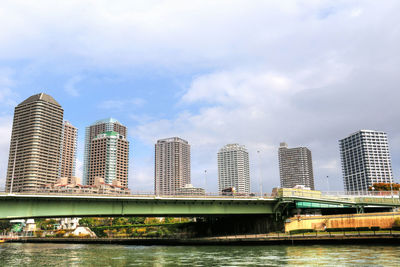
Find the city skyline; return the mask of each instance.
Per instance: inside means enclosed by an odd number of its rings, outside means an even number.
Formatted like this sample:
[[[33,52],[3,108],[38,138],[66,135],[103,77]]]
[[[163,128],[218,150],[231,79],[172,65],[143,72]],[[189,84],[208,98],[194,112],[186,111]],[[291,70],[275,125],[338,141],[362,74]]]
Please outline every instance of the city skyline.
[[[50,95],[42,93],[31,96],[15,107],[13,132],[10,143],[11,152],[9,155],[6,188],[10,191],[10,184],[14,161],[16,161],[16,191],[35,191],[38,187],[48,184],[55,183],[58,178],[63,177],[70,179],[75,176],[77,137],[78,129],[69,122],[63,119],[63,110],[59,103]],[[108,185],[116,182],[124,187],[128,187],[129,149],[129,142],[126,138],[128,129],[117,120],[110,118],[98,120],[85,128],[85,147],[83,180],[82,184],[92,185],[96,177],[101,177]],[[393,183],[392,165],[386,132],[372,130],[360,130],[339,141],[340,155],[342,166],[344,190],[349,191],[366,190],[375,183],[384,182]],[[191,171],[190,146],[187,141],[177,137],[159,139],[155,145],[154,168],[154,193],[159,194],[173,194],[187,186],[194,188],[191,182]],[[234,186],[239,193],[250,193],[251,178],[250,173],[249,155],[246,148],[237,144],[228,144],[218,151],[218,191]],[[288,148],[287,144],[281,142],[278,152],[280,179],[280,187],[290,188],[300,184],[315,191],[311,152],[307,147]],[[28,169],[27,176],[32,178],[22,178],[17,176],[25,177],[25,170],[21,172],[21,162],[29,167],[29,162],[25,160],[18,162],[21,157],[26,158],[25,146],[31,146],[35,150],[46,150],[36,159],[32,159],[35,165],[38,160],[42,164],[42,158],[59,162],[53,166],[59,171],[57,176],[46,177],[47,173],[51,173],[52,167],[40,167],[43,171],[42,178],[38,177],[32,180],[37,174],[29,174],[32,168]],[[46,133],[51,129],[57,129],[56,120],[61,118],[62,123],[59,135],[58,149],[53,137],[54,131],[47,137]],[[355,170],[365,163],[368,165],[365,170],[361,167],[363,174],[361,178]],[[24,148],[15,155],[17,147],[17,139],[22,142]],[[43,147],[34,148],[36,143],[32,141],[32,134]],[[382,157],[387,158],[383,167],[378,166]],[[53,154],[46,146],[47,142],[52,143]],[[260,171],[259,178],[260,191],[263,185]],[[360,154],[356,160],[354,157],[354,148]],[[32,188],[25,189],[27,181]],[[39,183],[36,187],[31,183]],[[61,111],[60,116],[55,113]],[[58,154],[58,159],[53,156]],[[357,166],[353,166],[355,160]],[[206,179],[204,185],[206,191]]]
[[[196,188],[204,185],[204,171],[207,170],[207,191],[218,191],[217,149],[228,143],[239,143],[245,145],[251,159],[250,168],[253,172],[251,191],[258,192],[257,174],[261,171],[264,190],[280,185],[277,150],[281,140],[307,147],[313,152],[315,185],[317,189],[327,190],[327,175],[331,190],[342,191],[343,187],[338,140],[359,129],[374,129],[388,133],[395,183],[400,172],[400,126],[396,125],[400,108],[396,101],[400,96],[398,71],[400,63],[396,44],[400,42],[400,35],[397,30],[398,1],[349,1],[298,1],[294,2],[246,1],[204,1],[200,4],[182,1],[129,2],[121,2],[118,6],[107,4],[92,5],[78,0],[72,4],[44,1],[39,5],[19,4],[7,0],[2,6],[3,12],[0,21],[4,28],[0,35],[0,149],[0,184],[4,187],[14,107],[28,96],[44,91],[58,100],[65,111],[63,117],[79,129],[76,171],[76,176],[83,176],[84,128],[98,118],[116,117],[129,129],[128,138],[131,142],[129,185],[140,191],[153,191],[154,145],[156,140],[169,136],[178,136],[190,142],[192,158],[192,183]],[[262,165],[258,163],[258,149]]]

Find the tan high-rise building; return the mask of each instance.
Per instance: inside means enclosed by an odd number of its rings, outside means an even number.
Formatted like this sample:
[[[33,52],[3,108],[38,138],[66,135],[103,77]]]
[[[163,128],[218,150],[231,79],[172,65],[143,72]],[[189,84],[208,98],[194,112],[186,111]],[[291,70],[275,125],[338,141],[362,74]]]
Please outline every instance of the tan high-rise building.
[[[124,136],[114,131],[110,131],[96,135],[91,142],[89,169],[87,183],[89,185],[95,185],[96,177],[100,177],[104,179],[105,183],[110,184],[116,184],[116,182],[123,187],[128,187],[128,175],[129,153],[129,143]]]
[[[177,189],[182,188],[187,184],[191,184],[190,163],[190,146],[187,141],[177,137],[158,140],[155,146],[155,194],[167,195],[176,194]]]
[[[84,159],[83,180],[83,184],[89,184],[88,180],[88,176],[91,169],[90,165],[91,159],[91,146],[92,140],[98,136],[98,135],[103,133],[112,131],[116,132],[122,136],[126,139],[127,137],[127,128],[114,118],[109,118],[105,119],[99,120],[86,128],[85,133],[85,144]],[[102,177],[107,181],[109,180],[105,177]]]
[[[60,167],[59,166],[60,161],[61,139],[63,123],[63,108],[51,96],[41,93],[29,97],[15,108],[10,146],[6,184],[6,190],[10,193],[12,185],[12,192],[30,192],[37,191],[42,185],[55,183],[59,176]]]
[[[60,171],[60,177],[67,177],[68,184],[72,183],[71,182],[71,178],[75,176],[76,160],[77,138],[77,132],[78,132],[77,128],[73,126],[70,122],[64,121],[63,125],[62,138],[61,148]]]
[[[312,190],[314,190],[314,181],[311,151],[307,147],[288,148],[287,143],[281,142],[278,153],[279,159],[280,179],[280,183],[282,188],[292,188],[296,186],[303,186]]]

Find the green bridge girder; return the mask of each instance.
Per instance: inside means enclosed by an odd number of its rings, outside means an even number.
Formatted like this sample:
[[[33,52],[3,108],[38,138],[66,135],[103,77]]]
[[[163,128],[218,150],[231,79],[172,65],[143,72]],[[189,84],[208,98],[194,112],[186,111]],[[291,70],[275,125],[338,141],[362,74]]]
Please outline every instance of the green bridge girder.
[[[276,199],[232,199],[220,198],[222,199],[202,198],[193,199],[185,198],[161,198],[153,197],[145,198],[141,197],[73,196],[59,196],[53,195],[49,196],[37,195],[30,196],[26,195],[16,195],[12,196],[2,195],[0,198],[0,219],[28,218],[43,217],[47,218],[54,217],[83,217],[87,216],[91,217],[114,216],[148,216],[152,217],[171,216],[202,216],[227,215],[273,214],[273,207],[276,202]]]
[[[362,197],[341,199],[335,198],[330,199],[324,198],[289,196],[272,198],[262,198],[252,197],[248,198],[206,197],[176,197],[134,196],[54,195],[37,194],[33,195],[21,194],[0,194],[0,219],[35,218],[42,217],[46,218],[55,217],[93,217],[144,216],[154,217],[175,216],[212,216],[235,215],[268,215],[287,216],[291,209],[299,208],[318,209],[347,208],[351,207],[361,211],[366,207],[400,207],[399,198],[374,198]]]

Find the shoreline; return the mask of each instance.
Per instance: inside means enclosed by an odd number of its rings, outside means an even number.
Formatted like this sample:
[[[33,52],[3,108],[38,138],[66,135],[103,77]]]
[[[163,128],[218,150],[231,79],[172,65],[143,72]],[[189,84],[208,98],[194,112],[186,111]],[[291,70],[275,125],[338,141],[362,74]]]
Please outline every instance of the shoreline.
[[[298,236],[276,237],[214,237],[192,238],[181,239],[171,238],[172,239],[164,238],[46,238],[28,237],[17,239],[7,241],[7,242],[18,243],[64,243],[87,244],[112,244],[149,246],[156,245],[172,246],[187,245],[199,246],[218,245],[224,246],[225,245],[314,245],[318,244],[331,245],[349,244],[366,245],[376,244],[383,245],[400,245],[400,235],[384,235],[367,235],[363,236],[355,235],[343,235],[321,236]]]

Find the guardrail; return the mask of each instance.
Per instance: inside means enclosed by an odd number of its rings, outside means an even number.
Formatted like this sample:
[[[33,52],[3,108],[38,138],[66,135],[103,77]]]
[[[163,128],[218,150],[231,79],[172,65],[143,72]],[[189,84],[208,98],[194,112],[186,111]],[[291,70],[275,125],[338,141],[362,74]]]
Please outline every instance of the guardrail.
[[[87,193],[63,192],[50,192],[52,193],[44,192],[14,192],[11,194],[4,191],[0,191],[0,195],[14,196],[25,196],[29,195],[38,196],[76,196],[99,197],[115,197],[128,198],[136,197],[161,198],[197,198],[201,199],[208,198],[218,198],[229,199],[233,198],[237,199],[241,199],[245,198],[270,199],[275,198],[270,194],[263,194],[262,196],[258,193],[237,193],[225,194],[210,192],[203,194],[185,194],[181,193],[161,194],[154,194],[154,192],[142,192],[144,191],[131,192],[131,194],[99,194]]]
[[[154,192],[142,191],[131,192],[131,194],[102,194],[67,192],[25,192],[21,193],[17,192],[11,194],[4,191],[0,191],[0,195],[15,196],[21,195],[25,196],[29,195],[46,196],[71,196],[94,197],[109,197],[130,198],[134,197],[143,198],[152,198],[156,199],[161,198],[165,199],[166,198],[186,198],[203,199],[210,198],[233,199],[272,199],[278,197],[298,197],[310,199],[314,199],[336,201],[365,202],[382,203],[400,202],[399,191],[360,191],[354,192],[334,191],[326,192],[311,190],[284,188],[281,188],[272,193],[265,193],[261,195],[258,193],[231,193],[209,192],[202,194],[194,194],[178,192],[169,194],[155,194]]]

